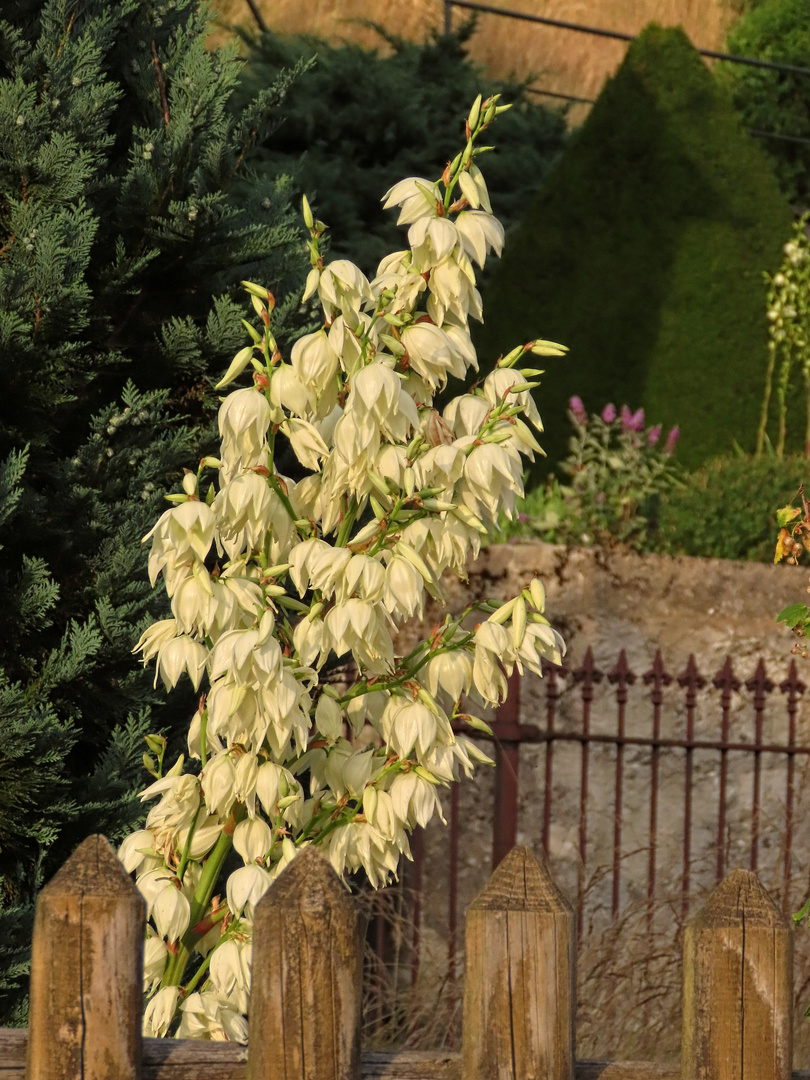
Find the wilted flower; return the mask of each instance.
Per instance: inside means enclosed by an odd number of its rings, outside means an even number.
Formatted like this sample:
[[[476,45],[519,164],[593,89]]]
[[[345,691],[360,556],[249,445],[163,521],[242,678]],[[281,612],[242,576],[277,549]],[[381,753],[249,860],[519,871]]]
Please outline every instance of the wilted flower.
[[[679,427],[675,425],[669,432],[667,436],[663,450],[667,454],[672,454],[675,450],[680,436]]]
[[[659,424],[652,427],[648,433],[647,438],[648,445],[652,446],[656,446],[661,436],[662,426]]]

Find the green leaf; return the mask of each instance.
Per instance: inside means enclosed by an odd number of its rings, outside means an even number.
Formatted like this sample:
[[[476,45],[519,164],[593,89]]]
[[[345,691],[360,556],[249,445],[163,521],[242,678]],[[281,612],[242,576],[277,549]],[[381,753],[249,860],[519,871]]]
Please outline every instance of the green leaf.
[[[781,621],[791,628],[806,620],[810,619],[810,610],[805,603],[797,603],[785,607],[777,616],[777,622]]]
[[[792,521],[800,514],[800,510],[789,505],[783,508],[782,508],[777,511],[777,522],[780,528],[786,527],[788,523]]]

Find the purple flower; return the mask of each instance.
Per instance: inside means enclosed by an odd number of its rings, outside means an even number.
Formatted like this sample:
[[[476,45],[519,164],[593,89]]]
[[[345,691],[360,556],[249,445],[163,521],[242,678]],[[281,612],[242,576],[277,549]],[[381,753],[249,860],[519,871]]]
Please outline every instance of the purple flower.
[[[521,523],[525,523],[529,521],[529,515],[521,512],[518,516],[518,521]]]
[[[620,416],[622,427],[625,431],[630,431],[634,430],[634,420],[633,415],[630,409],[627,405],[623,405],[621,408]]]
[[[680,433],[677,425],[670,430],[664,446],[664,453],[669,454],[675,453],[674,452],[678,442]]]
[[[632,429],[636,432],[643,432],[645,425],[645,418],[644,409],[640,408],[633,414],[631,424],[632,422]]]
[[[604,407],[602,414],[602,419],[606,424],[611,424],[616,420],[617,412],[614,404],[610,403]]]
[[[569,407],[576,423],[580,426],[586,426],[588,421],[588,416],[581,398],[574,394],[569,401]]]
[[[654,447],[660,439],[662,428],[660,424],[658,424],[651,428],[647,436],[648,446]]]

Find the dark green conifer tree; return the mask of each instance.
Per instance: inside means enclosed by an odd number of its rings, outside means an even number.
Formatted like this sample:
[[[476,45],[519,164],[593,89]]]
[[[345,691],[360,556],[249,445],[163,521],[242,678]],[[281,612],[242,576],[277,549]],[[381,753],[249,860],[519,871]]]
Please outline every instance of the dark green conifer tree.
[[[549,359],[537,397],[546,430],[542,443],[552,463],[563,459],[568,439],[566,404],[574,393],[582,397],[588,410],[599,411],[609,402],[645,407],[649,421],[681,429],[678,458],[689,468],[730,449],[735,439],[745,450],[753,450],[764,384],[768,339],[762,273],[778,268],[783,243],[790,233],[791,212],[759,144],[744,132],[727,96],[681,29],[649,25],[635,41],[518,228],[512,231],[484,294],[485,325],[473,329],[481,357],[496,357],[517,342],[543,337],[566,344],[571,350],[563,360]]]
[[[296,72],[285,72],[236,110],[231,102],[240,67],[234,47],[209,53],[204,46],[208,9],[197,0],[15,0],[0,11],[0,544],[0,977],[0,1023],[23,1021],[28,932],[35,891],[86,834],[101,829],[113,840],[139,816],[143,736],[150,725],[168,730],[195,706],[191,698],[168,709],[130,654],[142,626],[159,613],[145,574],[146,550],[138,543],[165,506],[161,495],[180,481],[181,467],[212,447],[210,374],[220,372],[243,343],[241,278],[260,281],[280,296],[276,327],[281,337],[296,321],[307,258],[286,182],[250,172],[251,153],[275,121],[277,106]]]

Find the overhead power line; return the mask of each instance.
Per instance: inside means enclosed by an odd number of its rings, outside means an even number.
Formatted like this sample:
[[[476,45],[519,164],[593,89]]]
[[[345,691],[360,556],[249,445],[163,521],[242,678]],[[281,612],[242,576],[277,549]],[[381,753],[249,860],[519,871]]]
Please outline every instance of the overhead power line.
[[[595,104],[595,99],[577,96],[564,93],[531,87],[527,87],[527,92],[534,94],[562,99],[574,102],[580,103]]]
[[[746,129],[750,136],[760,138],[770,138],[797,143],[806,144],[810,145],[810,138],[790,135],[772,132],[768,132],[752,129]]]
[[[638,35],[624,33],[556,19],[475,2],[471,0],[445,0],[445,31],[449,33],[451,29],[451,12],[454,7],[511,18],[623,41],[634,41]],[[700,55],[714,59],[750,66],[810,76],[810,68],[777,62],[769,61],[698,48],[697,50]]]
[[[526,92],[533,94],[561,99],[576,103],[595,104],[595,99],[588,98],[534,87],[527,87]],[[797,143],[810,145],[810,138],[772,132],[768,132],[755,129],[745,129],[750,136],[758,138],[769,138]]]

